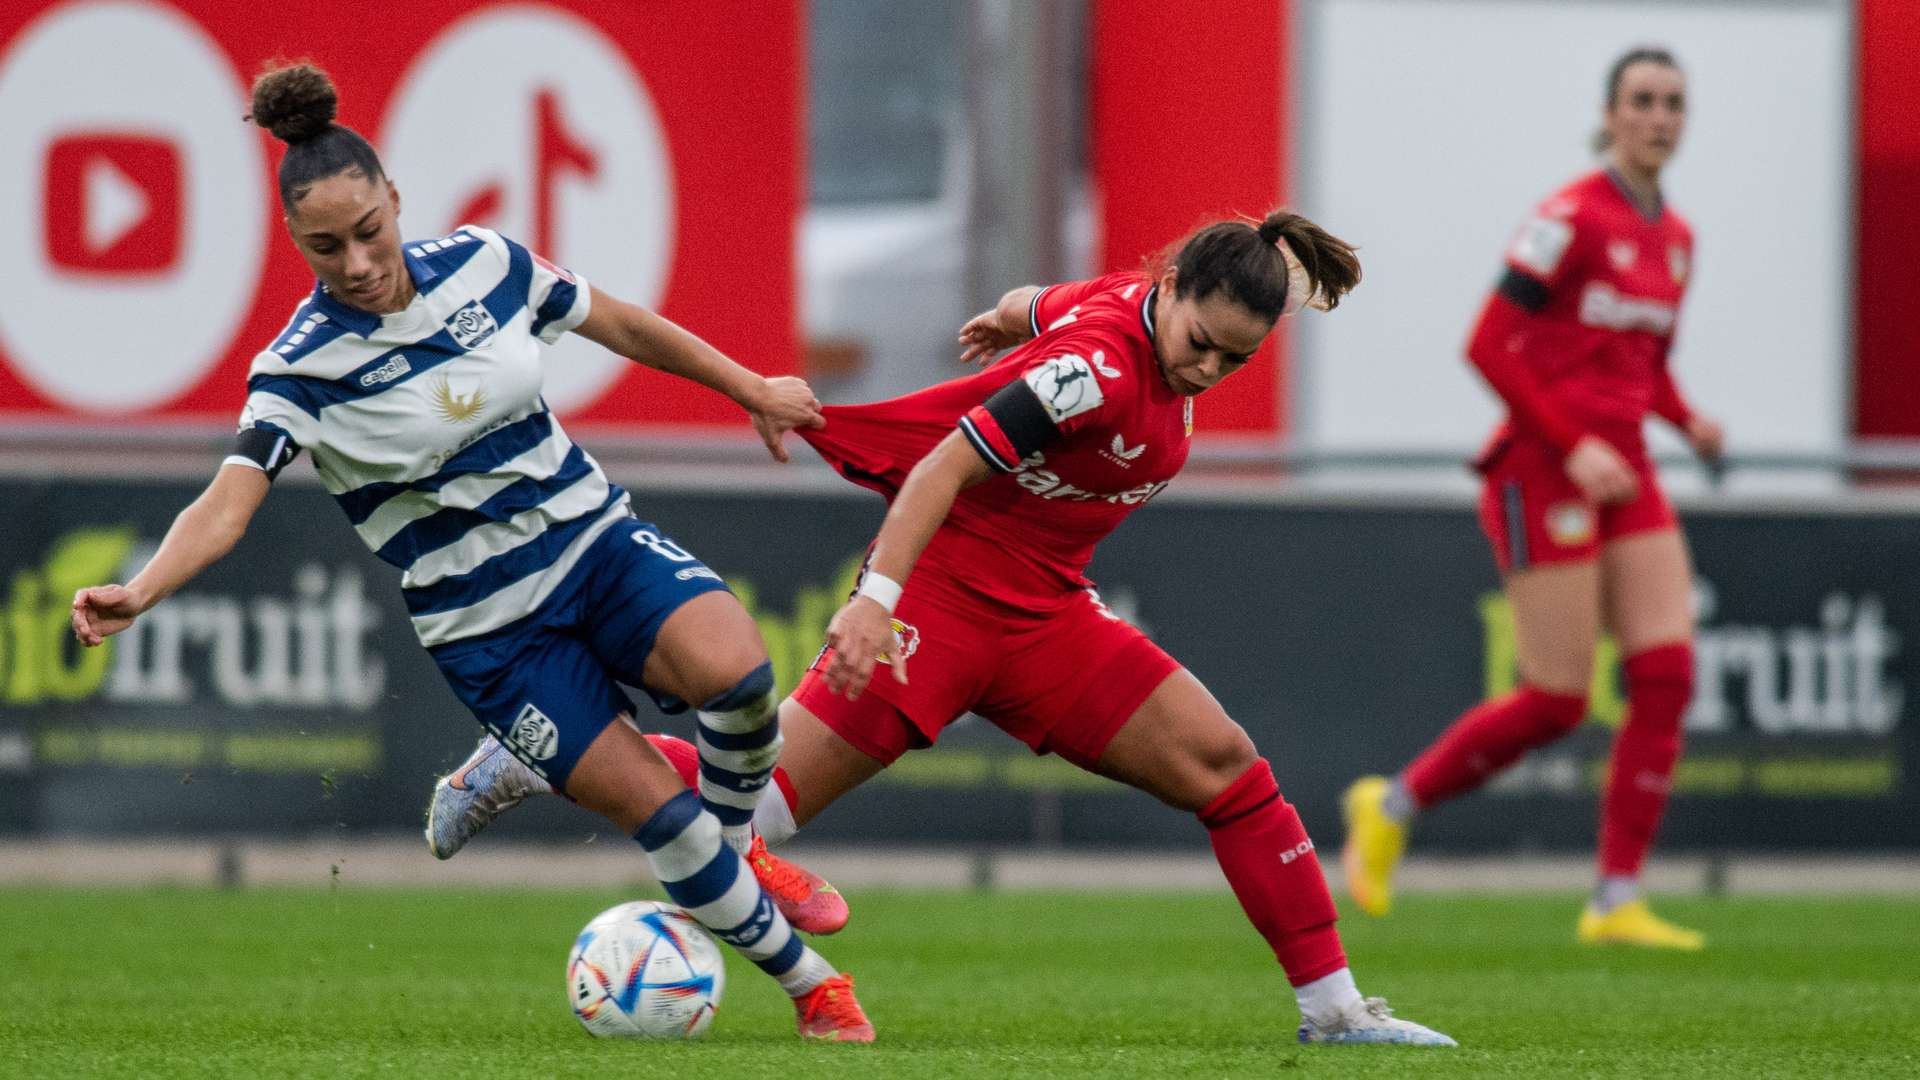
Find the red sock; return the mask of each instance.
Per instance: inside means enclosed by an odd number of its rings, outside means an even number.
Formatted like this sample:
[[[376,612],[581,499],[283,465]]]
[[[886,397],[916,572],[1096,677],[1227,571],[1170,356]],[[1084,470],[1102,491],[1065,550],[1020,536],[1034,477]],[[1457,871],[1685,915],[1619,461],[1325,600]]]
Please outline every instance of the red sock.
[[[1267,760],[1261,758],[1197,815],[1207,828],[1218,862],[1251,922],[1270,945],[1291,982],[1296,987],[1341,970],[1348,965],[1334,923],[1338,916],[1312,845],[1295,809],[1282,798]]]
[[[698,750],[692,743],[680,738],[663,734],[648,734],[644,737],[665,757],[688,787],[697,790],[698,786]]]
[[[1609,779],[1603,801],[1599,840],[1599,871],[1602,876],[1637,876],[1661,820],[1671,785],[1671,776],[1682,745],[1681,720],[1693,692],[1694,661],[1689,642],[1654,647],[1631,656],[1624,663],[1629,699],[1627,718],[1615,738]]]
[[[697,746],[683,739],[666,734],[648,734],[644,737],[665,757],[688,787],[697,790],[699,761]],[[772,778],[781,795],[786,801],[790,809],[797,803],[793,785],[784,768],[776,765],[773,771]]]
[[[1417,806],[1424,808],[1474,789],[1529,750],[1561,738],[1579,725],[1586,713],[1585,696],[1554,694],[1524,685],[1505,695],[1485,701],[1466,712],[1403,771],[1402,777]]]

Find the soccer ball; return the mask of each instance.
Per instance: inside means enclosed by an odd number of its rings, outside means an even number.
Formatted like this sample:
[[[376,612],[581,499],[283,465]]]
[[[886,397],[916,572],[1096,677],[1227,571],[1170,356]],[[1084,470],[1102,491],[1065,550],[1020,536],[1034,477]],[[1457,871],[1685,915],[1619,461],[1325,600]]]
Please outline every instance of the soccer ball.
[[[721,1000],[725,979],[723,956],[718,943],[684,909],[659,901],[635,901],[614,906],[594,918],[579,934],[570,953],[567,971],[568,991],[575,1016],[590,1034],[599,1037],[637,1037],[659,1039],[691,1039],[705,1033]]]

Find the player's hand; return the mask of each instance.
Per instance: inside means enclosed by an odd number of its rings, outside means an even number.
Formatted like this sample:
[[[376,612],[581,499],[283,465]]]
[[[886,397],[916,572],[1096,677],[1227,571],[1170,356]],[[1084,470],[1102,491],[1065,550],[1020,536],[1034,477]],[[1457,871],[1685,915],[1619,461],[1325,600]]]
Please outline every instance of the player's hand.
[[[901,684],[907,684],[906,660],[890,616],[878,601],[866,596],[855,596],[831,619],[826,639],[834,654],[824,675],[829,691],[844,694],[849,701],[856,700],[869,682],[879,658],[884,654],[890,663],[894,679]]]
[[[773,458],[782,463],[789,462],[789,456],[782,443],[784,433],[800,427],[824,428],[825,422],[819,402],[806,382],[798,377],[783,376],[765,379],[756,395],[747,405],[753,424]]]
[[[111,584],[77,590],[72,604],[71,623],[76,638],[83,646],[92,647],[100,645],[107,637],[126,629],[145,608],[143,601],[134,591],[123,585]]]
[[[958,341],[964,347],[960,358],[962,363],[975,363],[983,365],[991,361],[994,355],[1001,350],[1019,344],[1025,340],[1025,336],[1011,333],[1001,328],[997,307],[975,316],[960,329]]]
[[[1721,424],[1712,418],[1696,413],[1689,418],[1683,432],[1694,453],[1702,460],[1711,464],[1719,461],[1724,452],[1725,432]]]
[[[1602,504],[1631,502],[1638,494],[1638,480],[1634,470],[1614,447],[1598,436],[1589,435],[1581,438],[1566,458],[1564,467],[1566,473],[1589,500]]]

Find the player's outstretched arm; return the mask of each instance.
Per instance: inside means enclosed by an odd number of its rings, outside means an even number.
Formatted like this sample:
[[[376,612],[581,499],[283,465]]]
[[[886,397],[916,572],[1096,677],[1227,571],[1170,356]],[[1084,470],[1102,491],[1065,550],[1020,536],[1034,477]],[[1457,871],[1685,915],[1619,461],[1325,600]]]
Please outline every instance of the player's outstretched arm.
[[[905,659],[895,640],[890,615],[893,601],[898,599],[895,583],[904,584],[924,549],[947,516],[959,491],[990,478],[992,470],[959,431],[952,432],[912,469],[891,506],[878,535],[860,591],[832,618],[826,635],[835,655],[824,675],[829,689],[854,701],[869,682],[877,659],[883,652],[888,656],[896,681],[907,683]],[[873,587],[876,576],[885,582],[883,589]],[[894,593],[888,601],[881,598],[886,592]]]
[[[154,556],[131,582],[83,588],[76,593],[70,615],[75,636],[82,645],[92,647],[129,626],[135,618],[171,594],[233,548],[244,532],[270,488],[270,480],[264,470],[230,463],[223,466],[205,491],[177,516]]]
[[[783,463],[790,459],[780,440],[785,433],[799,427],[822,427],[825,423],[818,400],[804,380],[788,376],[767,378],[744,367],[685,329],[642,307],[612,298],[594,287],[588,316],[574,331],[610,350],[660,371],[686,378],[727,396],[746,409],[772,457]]]
[[[1028,314],[1035,295],[1041,291],[1039,286],[1024,286],[1006,292],[995,307],[970,319],[960,330],[958,340],[963,347],[961,363],[987,363],[999,351],[1025,342],[1033,336]]]

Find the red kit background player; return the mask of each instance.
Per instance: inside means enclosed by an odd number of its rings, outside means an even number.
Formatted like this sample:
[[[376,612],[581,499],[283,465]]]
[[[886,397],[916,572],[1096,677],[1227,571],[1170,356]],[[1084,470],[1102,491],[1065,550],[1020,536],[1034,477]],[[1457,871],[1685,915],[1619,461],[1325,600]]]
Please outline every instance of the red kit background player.
[[[1380,915],[1390,908],[1392,871],[1403,850],[1406,826],[1418,811],[1471,790],[1527,752],[1572,732],[1584,720],[1595,645],[1603,627],[1619,642],[1629,697],[1628,716],[1617,737],[1601,815],[1597,887],[1578,929],[1582,940],[1698,949],[1704,939],[1653,917],[1639,895],[1638,876],[1665,806],[1693,680],[1691,570],[1685,540],[1652,466],[1641,428],[1649,412],[1675,425],[1704,459],[1718,458],[1724,437],[1718,424],[1692,410],[1677,389],[1668,363],[1679,307],[1693,270],[1693,232],[1664,199],[1658,180],[1685,127],[1686,78],[1669,52],[1645,47],[1620,56],[1607,74],[1602,136],[1606,167],[1577,179],[1541,203],[1508,250],[1505,275],[1483,309],[1467,353],[1510,410],[1478,463],[1486,479],[1480,511],[1515,619],[1521,686],[1471,709],[1394,778],[1365,777],[1345,797],[1349,831],[1345,862],[1350,890],[1364,909]]]

